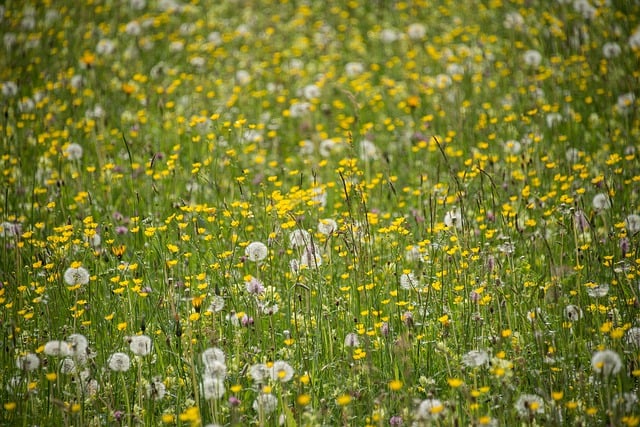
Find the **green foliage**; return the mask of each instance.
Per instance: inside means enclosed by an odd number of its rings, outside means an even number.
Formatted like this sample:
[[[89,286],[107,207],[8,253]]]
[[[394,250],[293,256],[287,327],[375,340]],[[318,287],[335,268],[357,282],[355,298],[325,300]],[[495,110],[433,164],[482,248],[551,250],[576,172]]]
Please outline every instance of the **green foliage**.
[[[203,1],[143,0],[54,2],[6,2],[0,10],[4,54],[0,56],[0,180],[0,324],[2,328],[0,419],[2,425],[499,425],[639,425],[640,322],[638,181],[640,13],[637,1],[468,1],[463,9],[454,1]]]

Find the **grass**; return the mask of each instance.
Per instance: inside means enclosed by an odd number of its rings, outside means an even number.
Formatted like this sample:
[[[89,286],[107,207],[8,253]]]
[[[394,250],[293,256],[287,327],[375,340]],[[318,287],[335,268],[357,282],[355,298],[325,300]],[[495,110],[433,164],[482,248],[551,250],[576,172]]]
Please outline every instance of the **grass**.
[[[68,2],[56,0],[1,5],[0,106],[1,147],[0,320],[2,327],[0,418],[1,425],[356,425],[639,425],[640,329],[639,181],[640,7],[628,1],[471,1],[463,9],[455,1],[308,2],[281,0],[182,3],[150,0]]]

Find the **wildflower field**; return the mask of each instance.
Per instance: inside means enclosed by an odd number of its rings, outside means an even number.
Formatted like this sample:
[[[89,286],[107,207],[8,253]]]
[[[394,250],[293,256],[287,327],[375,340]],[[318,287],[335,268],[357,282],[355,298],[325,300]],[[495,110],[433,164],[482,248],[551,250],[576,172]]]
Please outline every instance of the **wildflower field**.
[[[3,331],[0,358],[0,426],[391,426],[640,425],[640,3],[636,0],[373,0],[329,1],[295,0],[156,0],[8,1],[0,5],[0,141],[0,325]]]

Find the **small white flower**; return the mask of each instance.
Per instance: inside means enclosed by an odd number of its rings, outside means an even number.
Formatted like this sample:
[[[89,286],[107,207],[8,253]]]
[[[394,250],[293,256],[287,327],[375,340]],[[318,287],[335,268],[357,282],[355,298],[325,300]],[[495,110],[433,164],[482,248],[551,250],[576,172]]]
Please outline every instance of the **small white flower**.
[[[563,116],[559,113],[550,113],[546,115],[545,120],[548,127],[551,128],[559,124],[563,121]]]
[[[132,353],[138,356],[144,356],[148,355],[151,351],[152,347],[152,341],[150,337],[146,335],[135,335],[128,338],[130,349]]]
[[[264,243],[260,242],[253,242],[246,246],[245,251],[245,255],[247,259],[254,262],[258,262],[263,260],[267,257],[268,253],[268,248]]]
[[[308,102],[293,102],[289,108],[289,116],[293,118],[297,118],[302,117],[309,113],[311,111],[312,105]]]
[[[615,375],[619,373],[622,367],[622,362],[620,356],[615,352],[611,350],[604,350],[602,351],[598,351],[593,354],[591,361],[591,365],[594,372],[603,376],[603,377],[607,377],[611,375]]]
[[[116,46],[114,42],[112,40],[108,39],[100,39],[96,47],[96,52],[98,55],[107,56],[112,55],[115,50]]]
[[[128,35],[135,36],[139,36],[141,33],[141,26],[139,22],[135,20],[127,23],[125,27],[125,31]]]
[[[590,4],[588,0],[574,0],[573,6],[575,11],[582,15],[586,19],[592,19],[596,17],[597,9]]]
[[[59,369],[62,374],[67,375],[74,374],[77,370],[75,361],[70,357],[65,357],[65,358],[61,360]]]
[[[129,370],[130,366],[130,359],[128,355],[124,353],[120,352],[116,352],[111,355],[108,360],[108,366],[112,371],[119,372],[125,372]]]
[[[239,85],[243,86],[247,84],[251,81],[251,76],[249,72],[245,70],[238,70],[235,75],[236,81]]]
[[[571,147],[566,150],[565,155],[565,159],[570,163],[575,163],[579,160],[580,156],[580,151],[573,147]]]
[[[628,42],[629,47],[634,51],[640,49],[640,29],[638,29],[629,37]]]
[[[67,269],[64,273],[63,277],[66,284],[71,286],[78,285],[85,285],[89,282],[90,276],[88,271],[84,267],[80,267],[74,268],[72,267]]]

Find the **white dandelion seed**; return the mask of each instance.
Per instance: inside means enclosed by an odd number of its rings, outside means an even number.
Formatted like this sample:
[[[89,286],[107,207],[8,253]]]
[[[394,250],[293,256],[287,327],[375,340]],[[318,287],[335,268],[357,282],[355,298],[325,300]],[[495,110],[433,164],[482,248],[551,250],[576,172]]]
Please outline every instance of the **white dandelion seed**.
[[[593,286],[591,286],[587,287],[587,293],[590,297],[599,298],[603,297],[607,295],[609,291],[609,284],[605,283],[604,283]]]
[[[84,335],[75,333],[77,334],[72,334],[68,336],[67,341],[72,356],[81,357],[86,356],[88,347],[88,340]]]
[[[345,66],[345,74],[349,77],[351,78],[363,73],[365,69],[363,64],[359,62],[348,62]]]
[[[260,295],[264,293],[265,292],[265,288],[262,282],[258,279],[254,277],[251,277],[251,279],[245,282],[245,288],[249,294],[256,295]]]
[[[210,347],[203,351],[201,355],[201,359],[206,369],[206,367],[211,365],[215,362],[219,362],[224,364],[226,359],[224,351],[219,348],[215,347]]]
[[[531,49],[524,52],[523,57],[523,61],[527,66],[535,68],[539,66],[541,64],[542,60],[542,56],[540,52],[536,50]]]
[[[75,268],[70,266],[63,274],[63,278],[66,284],[71,286],[78,285],[85,285],[89,282],[90,276],[88,270],[83,267],[79,267]]]
[[[573,322],[577,321],[581,319],[583,315],[581,308],[575,305],[570,304],[565,307],[564,311],[564,315],[568,320]]]
[[[72,354],[71,346],[68,342],[59,340],[53,340],[48,342],[44,345],[44,349],[43,351],[45,355],[55,357],[60,356],[64,357],[65,356],[71,356]]]
[[[208,312],[215,313],[221,312],[225,305],[225,301],[223,297],[218,295],[215,295],[212,299],[208,309],[207,310]]]
[[[606,210],[611,208],[611,201],[609,197],[606,193],[599,193],[594,196],[592,201],[592,205],[594,209],[599,211]]]
[[[603,45],[602,50],[603,56],[608,59],[614,58],[618,56],[622,53],[622,50],[619,44],[615,42],[608,42]]]
[[[213,377],[203,377],[202,383],[203,393],[205,400],[210,400],[219,399],[223,397],[226,390],[223,381],[217,378]]]
[[[444,415],[446,410],[444,403],[440,399],[430,398],[431,399],[426,399],[421,402],[418,407],[415,414],[415,418],[418,420],[433,420],[438,418]]]
[[[483,366],[489,362],[489,356],[487,352],[483,350],[471,350],[462,357],[461,363],[465,366],[473,368]]]
[[[603,376],[603,377],[607,377],[611,375],[615,375],[619,373],[622,367],[622,362],[620,356],[615,352],[611,350],[602,350],[594,353],[591,359],[591,365],[594,372]]]
[[[626,217],[624,222],[628,232],[631,234],[634,234],[640,231],[640,215],[635,214],[631,214]]]
[[[326,236],[330,236],[338,231],[338,225],[336,221],[330,218],[326,218],[324,219],[320,219],[317,228],[318,232]]]
[[[514,405],[515,408],[519,415],[524,418],[529,418],[536,414],[543,414],[545,410],[544,407],[544,403],[543,399],[539,396],[534,394],[522,394],[517,400]]]
[[[16,359],[16,365],[18,369],[29,372],[36,370],[40,365],[40,360],[36,354],[31,353],[27,353],[27,354],[20,356]]]
[[[109,369],[116,372],[125,372],[129,370],[130,366],[130,359],[128,355],[124,353],[120,352],[116,352],[111,355],[107,361]]]
[[[405,290],[409,290],[417,288],[419,284],[413,272],[408,272],[410,273],[403,273],[400,277],[399,282],[400,280],[400,287]]]
[[[128,337],[130,351],[135,355],[140,356],[144,356],[148,355],[151,351],[152,347],[152,341],[150,337],[146,335],[139,335]]]
[[[458,229],[462,229],[463,225],[462,217],[460,209],[455,208],[445,213],[444,219],[444,224],[448,227],[454,227]]]
[[[638,347],[640,348],[640,327],[633,327],[629,329],[628,329],[626,333],[626,336],[625,341],[629,344],[633,346]]]
[[[263,260],[267,257],[268,253],[268,248],[264,243],[255,241],[257,242],[253,242],[246,246],[245,251],[245,255],[247,259],[254,262],[258,262]]]
[[[296,229],[289,233],[289,241],[292,248],[302,247],[306,247],[307,245],[311,243],[311,236],[309,232],[303,229]]]
[[[254,401],[252,405],[253,409],[258,412],[262,412],[264,414],[269,414],[275,411],[277,407],[278,403],[277,399],[273,394],[269,393],[260,393]]]
[[[290,381],[293,377],[294,373],[294,370],[288,362],[279,360],[280,361],[275,361],[269,370],[269,375],[273,381],[286,382]]]
[[[225,379],[227,374],[227,368],[224,362],[216,360],[215,361],[211,361],[205,365],[204,375],[221,380],[221,381]]]
[[[251,365],[248,371],[249,376],[254,382],[261,383],[265,381],[265,379],[269,377],[269,369],[266,365],[262,363]]]
[[[161,400],[165,396],[166,392],[166,385],[162,382],[160,378],[154,378],[148,385],[147,383],[146,392],[147,398],[154,400]]]
[[[631,111],[636,99],[635,94],[631,92],[620,95],[617,99],[616,106],[619,112],[625,114]]]
[[[347,347],[359,347],[360,345],[360,341],[358,335],[355,333],[348,333],[345,337],[344,342],[344,346]]]
[[[426,35],[426,28],[424,24],[420,23],[413,23],[408,26],[407,31],[407,36],[412,40],[422,40]]]
[[[59,369],[62,374],[67,375],[74,374],[77,370],[75,361],[70,357],[65,357],[65,358],[61,360]]]

